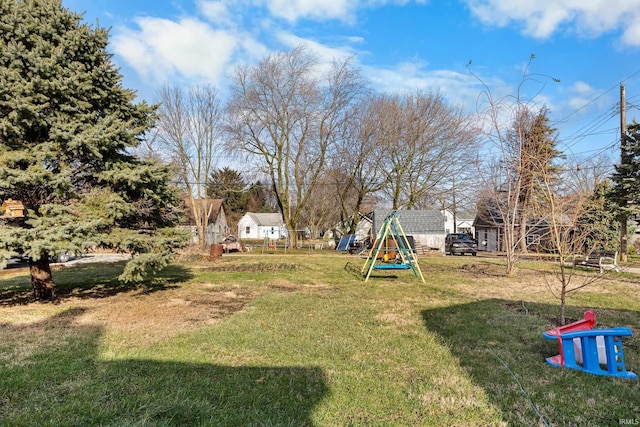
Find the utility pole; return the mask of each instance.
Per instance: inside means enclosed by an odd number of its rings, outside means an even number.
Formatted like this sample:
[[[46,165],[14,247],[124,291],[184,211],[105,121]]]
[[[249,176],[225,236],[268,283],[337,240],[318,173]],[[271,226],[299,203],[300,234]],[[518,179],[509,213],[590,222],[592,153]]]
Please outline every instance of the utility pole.
[[[452,191],[452,198],[453,228],[453,232],[457,234],[457,212],[456,197],[455,176],[453,176]]]
[[[625,87],[622,82],[620,85],[620,116],[621,138],[621,164],[623,165],[628,163],[628,157],[626,143],[626,135],[627,131],[626,126],[626,102]],[[628,201],[628,199],[625,194],[625,200],[622,201],[623,205],[620,220],[620,229],[621,233],[620,238],[620,262],[627,262],[627,250],[628,244],[627,237],[628,229],[627,231],[628,214],[626,210]]]

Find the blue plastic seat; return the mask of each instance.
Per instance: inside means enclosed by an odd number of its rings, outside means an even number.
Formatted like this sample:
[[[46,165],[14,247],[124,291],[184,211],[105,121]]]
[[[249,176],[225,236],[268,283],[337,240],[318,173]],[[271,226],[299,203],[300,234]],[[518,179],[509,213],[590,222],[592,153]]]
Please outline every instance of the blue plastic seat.
[[[596,375],[610,376],[631,379],[638,379],[637,374],[627,371],[625,367],[622,337],[632,336],[632,331],[627,327],[616,327],[618,328],[581,330],[563,333],[556,338],[561,341],[561,354],[546,359],[547,363],[553,366],[562,366]],[[551,340],[551,337],[544,337]]]

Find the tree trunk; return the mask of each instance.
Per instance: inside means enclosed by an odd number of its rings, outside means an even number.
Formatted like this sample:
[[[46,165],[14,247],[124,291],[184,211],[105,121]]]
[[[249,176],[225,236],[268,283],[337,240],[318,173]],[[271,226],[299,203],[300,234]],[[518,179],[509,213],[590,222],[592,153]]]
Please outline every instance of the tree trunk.
[[[558,321],[561,326],[565,325],[566,319],[566,285],[564,284],[563,283],[560,298],[560,306],[559,317]]]
[[[29,259],[29,265],[31,277],[31,282],[35,299],[40,300],[51,300],[55,297],[54,287],[48,255],[44,254],[36,261]]]
[[[526,230],[527,223],[527,219],[525,215],[521,214],[520,218],[519,237],[519,243],[520,252],[525,254],[528,253],[527,238],[526,240],[527,232],[527,228]]]
[[[621,230],[620,239],[620,254],[619,258],[620,262],[627,262],[627,257],[628,237],[627,239],[628,231],[627,223],[628,221],[628,216],[625,212],[621,215],[620,226],[620,232]]]

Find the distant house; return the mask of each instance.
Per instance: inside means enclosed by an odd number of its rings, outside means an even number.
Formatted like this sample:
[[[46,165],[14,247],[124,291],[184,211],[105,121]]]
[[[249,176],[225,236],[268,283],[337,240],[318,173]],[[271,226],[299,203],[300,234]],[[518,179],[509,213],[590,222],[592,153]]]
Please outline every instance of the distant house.
[[[281,213],[246,213],[238,222],[238,239],[278,239],[287,237],[288,234],[286,226],[283,222]]]
[[[207,223],[205,239],[205,243],[208,245],[221,243],[230,233],[230,229],[228,225],[227,217],[223,199],[194,199],[193,202],[199,207],[204,209],[204,214],[207,218]],[[186,219],[182,225],[183,228],[189,228],[192,233],[191,243],[198,244],[198,228],[195,223],[191,206],[191,200],[186,197],[185,202]]]
[[[413,236],[416,248],[421,248],[444,251],[444,242],[446,234],[445,225],[445,217],[442,211],[438,210],[397,210],[397,216],[398,220],[406,236]],[[379,209],[374,211],[372,215],[373,224],[372,229],[375,238],[385,220],[392,211]]]
[[[456,212],[455,217],[455,228],[454,225],[454,213],[449,209],[442,211],[445,218],[445,233],[466,233],[472,236],[475,236],[475,232],[474,221],[476,217],[475,212],[465,210]]]
[[[370,215],[365,215],[358,213],[358,221],[354,235],[354,240],[357,242],[361,242],[365,240],[371,236],[372,220]],[[327,232],[325,236],[330,242],[337,243],[341,239],[344,234],[341,229],[347,225],[340,223],[335,225],[332,229]]]
[[[504,228],[504,223],[501,217],[493,217],[485,215],[478,215],[474,222],[474,227],[476,232],[475,236],[478,242],[478,251],[498,251],[502,250],[502,243]]]
[[[498,208],[489,203],[485,202],[480,205],[474,222],[475,236],[478,242],[478,251],[502,251],[506,250],[504,246],[505,223],[502,214]],[[539,217],[528,219],[526,226],[525,235],[527,247],[529,251],[548,250],[551,246],[549,239],[550,233],[549,218]],[[567,232],[571,226],[571,221],[567,217],[560,215],[553,222]],[[520,228],[519,222],[516,221],[514,232],[519,239]]]

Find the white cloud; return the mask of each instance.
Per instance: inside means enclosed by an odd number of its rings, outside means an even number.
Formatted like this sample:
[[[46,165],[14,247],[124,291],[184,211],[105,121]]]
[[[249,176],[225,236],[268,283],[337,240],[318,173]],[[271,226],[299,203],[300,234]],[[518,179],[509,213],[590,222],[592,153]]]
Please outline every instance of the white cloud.
[[[447,70],[427,70],[425,64],[420,62],[404,62],[392,68],[363,67],[363,72],[378,90],[391,93],[414,92],[416,89],[443,94],[452,105],[462,107],[467,111],[473,113],[480,107],[476,105],[478,98],[480,82],[468,73],[463,73]],[[500,88],[505,84],[494,79],[490,84],[495,87]]]
[[[197,3],[198,6],[203,15],[212,22],[215,23],[224,25],[232,22],[230,12],[227,5],[224,1],[215,1],[199,0]]]
[[[266,5],[272,15],[294,22],[301,18],[307,18],[319,20],[333,19],[349,21],[353,18],[353,14],[358,5],[358,1],[344,0],[266,0]]]
[[[135,18],[135,26],[113,28],[111,43],[113,51],[149,86],[157,85],[168,81],[191,84],[205,82],[220,86],[224,85],[232,73],[235,63],[254,64],[275,50],[292,49],[302,44],[319,57],[318,72],[327,71],[333,61],[354,57],[357,66],[357,56],[368,55],[367,51],[359,51],[354,47],[365,42],[362,36],[341,36],[331,45],[297,35],[281,21],[286,20],[293,24],[300,19],[348,21],[355,18],[355,13],[360,10],[391,4],[403,6],[409,3],[424,4],[429,0],[195,0],[197,15],[171,19],[150,16]]]
[[[627,45],[640,46],[640,13],[635,18],[633,25],[629,25],[624,31],[622,37],[622,42]],[[638,9],[640,12],[640,5]]]
[[[611,96],[601,96],[602,91],[598,90],[585,82],[577,81],[567,90],[566,106],[572,113],[580,111],[584,109],[593,110],[599,110],[606,109],[614,100],[609,97]]]
[[[295,22],[301,19],[310,19],[318,21],[329,20],[336,20],[346,22],[353,22],[357,11],[366,8],[375,8],[390,4],[403,6],[409,3],[426,4],[429,0],[261,0],[273,16],[278,18],[282,18],[290,22]]]
[[[522,25],[524,33],[532,37],[544,39],[561,30],[568,30],[579,34],[584,37],[596,37],[608,32],[622,30],[622,41],[629,45],[640,46],[640,8],[637,0],[565,0],[543,1],[519,0],[465,0],[473,14],[485,24],[503,27],[515,23]]]
[[[111,39],[115,53],[119,55],[142,76],[161,82],[176,73],[188,78],[205,79],[215,84],[223,73],[225,65],[238,45],[238,40],[233,34],[223,31],[216,31],[199,20],[187,18],[177,22],[158,18],[138,18],[136,22],[140,30],[122,29]]]
[[[283,31],[278,31],[275,35],[277,40],[287,48],[292,49],[298,46],[303,45],[316,55],[318,56],[321,62],[330,63],[334,60],[344,60],[354,55],[355,51],[348,46],[336,47],[330,47],[312,40],[299,37],[292,33]]]

